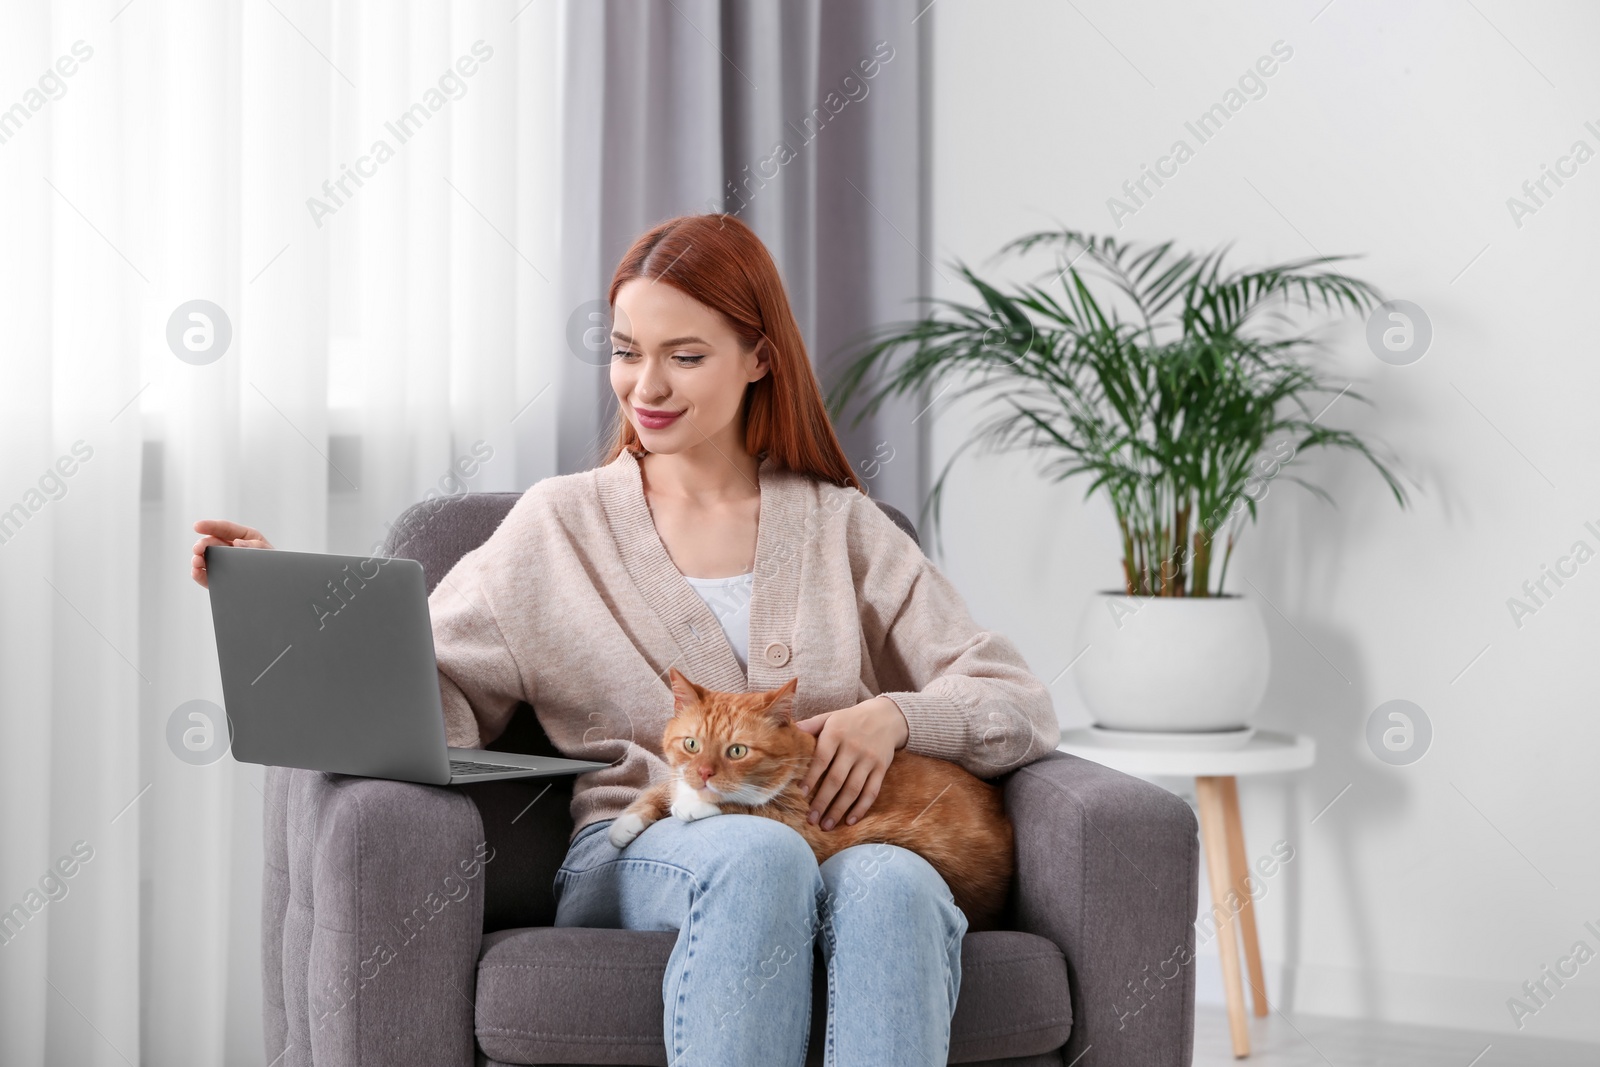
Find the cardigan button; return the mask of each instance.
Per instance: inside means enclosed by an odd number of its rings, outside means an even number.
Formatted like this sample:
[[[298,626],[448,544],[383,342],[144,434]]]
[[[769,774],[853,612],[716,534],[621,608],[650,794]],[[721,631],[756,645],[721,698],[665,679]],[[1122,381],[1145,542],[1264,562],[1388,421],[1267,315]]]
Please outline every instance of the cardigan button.
[[[768,664],[774,667],[780,667],[787,663],[790,656],[790,652],[787,646],[781,642],[775,641],[768,644],[765,649],[765,659]]]

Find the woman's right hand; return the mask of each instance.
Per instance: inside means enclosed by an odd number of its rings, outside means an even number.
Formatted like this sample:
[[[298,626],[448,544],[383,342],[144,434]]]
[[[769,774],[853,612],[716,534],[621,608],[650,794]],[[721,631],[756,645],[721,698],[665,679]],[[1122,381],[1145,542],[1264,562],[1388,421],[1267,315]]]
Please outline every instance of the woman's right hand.
[[[198,520],[192,528],[203,535],[193,546],[191,564],[191,576],[202,588],[208,588],[208,579],[204,552],[208,546],[215,545],[271,549],[273,548],[262,533],[244,525],[225,520]]]

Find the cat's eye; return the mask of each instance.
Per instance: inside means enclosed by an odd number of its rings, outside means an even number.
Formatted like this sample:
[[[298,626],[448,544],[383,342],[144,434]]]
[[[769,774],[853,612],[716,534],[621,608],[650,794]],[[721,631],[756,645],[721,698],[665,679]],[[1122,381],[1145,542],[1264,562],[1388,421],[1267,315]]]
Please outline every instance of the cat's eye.
[[[683,741],[683,746],[686,751],[692,754],[699,752],[699,742],[697,738],[693,737],[685,737]]]
[[[737,759],[741,758],[747,754],[748,750],[747,746],[740,744],[732,744],[727,750],[727,754],[730,758]]]

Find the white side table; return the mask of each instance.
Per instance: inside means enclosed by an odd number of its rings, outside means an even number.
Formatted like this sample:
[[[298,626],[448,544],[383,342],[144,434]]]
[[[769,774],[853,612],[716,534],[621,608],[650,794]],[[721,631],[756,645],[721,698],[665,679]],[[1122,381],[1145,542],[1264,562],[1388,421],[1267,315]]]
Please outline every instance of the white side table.
[[[1218,937],[1233,1048],[1236,1058],[1250,1055],[1238,941],[1230,908],[1225,905],[1231,891],[1239,901],[1239,922],[1257,1017],[1267,1016],[1268,1008],[1236,786],[1236,776],[1289,772],[1307,769],[1315,762],[1315,742],[1310,737],[1259,730],[1242,746],[1230,749],[1185,748],[1175,741],[1170,747],[1127,747],[1111,744],[1090,728],[1063,732],[1060,750],[1135,775],[1195,777],[1201,833],[1206,856],[1214,914],[1218,917]]]

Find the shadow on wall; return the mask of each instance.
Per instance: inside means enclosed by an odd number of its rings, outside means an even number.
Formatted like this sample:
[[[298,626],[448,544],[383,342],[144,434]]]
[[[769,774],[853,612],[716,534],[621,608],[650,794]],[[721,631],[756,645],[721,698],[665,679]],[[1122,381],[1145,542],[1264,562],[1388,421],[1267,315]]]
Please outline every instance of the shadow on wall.
[[[1271,640],[1272,669],[1259,726],[1310,735],[1317,744],[1317,763],[1297,780],[1301,788],[1289,787],[1282,834],[1302,856],[1286,873],[1283,984],[1275,1005],[1290,1013],[1297,1007],[1297,980],[1303,961],[1307,879],[1333,887],[1344,910],[1340,940],[1351,947],[1360,979],[1361,1012],[1367,1018],[1381,1018],[1382,985],[1373,902],[1364,884],[1360,843],[1403,818],[1417,785],[1406,780],[1403,768],[1380,767],[1366,750],[1366,723],[1373,710],[1392,694],[1378,694],[1368,678],[1360,633],[1328,622],[1319,605],[1337,600],[1338,561],[1349,554],[1343,534],[1354,506],[1335,509],[1306,493],[1283,488],[1262,504],[1261,521],[1250,532],[1251,549],[1229,584],[1260,602]],[[1345,458],[1318,458],[1308,477],[1340,501],[1384,503],[1370,488],[1368,471]],[[1321,923],[1335,918],[1324,910],[1315,915]]]

